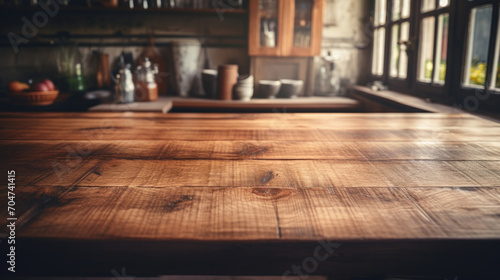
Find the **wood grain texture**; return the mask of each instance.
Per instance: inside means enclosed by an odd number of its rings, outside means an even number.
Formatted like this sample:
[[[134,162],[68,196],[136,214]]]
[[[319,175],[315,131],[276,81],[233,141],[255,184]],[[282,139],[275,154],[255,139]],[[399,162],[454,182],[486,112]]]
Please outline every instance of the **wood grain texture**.
[[[398,273],[420,273],[432,275],[490,276],[490,265],[500,258],[500,125],[470,115],[450,114],[287,114],[165,114],[129,113],[0,113],[0,170],[16,170],[16,190],[17,232],[22,260],[30,264],[19,275],[34,276],[109,276],[109,271],[126,265],[138,275],[185,274],[215,274],[280,275],[292,266],[313,255],[318,242],[335,241],[341,246],[311,274],[337,275],[339,279]],[[64,265],[51,270],[47,257]],[[167,266],[154,259],[166,260],[175,265]],[[6,195],[0,197],[0,205],[7,205]],[[0,211],[2,217],[8,216],[5,206]],[[33,249],[46,254],[32,254]],[[0,233],[7,234],[6,227]]]
[[[134,160],[138,159],[175,160],[191,159],[208,160],[243,160],[247,159],[264,160],[353,160],[361,161],[366,160],[388,161],[395,160],[442,160],[455,161],[462,160],[493,161],[500,161],[499,143],[491,142],[459,143],[455,142],[401,142],[373,142],[363,141],[353,142],[325,141],[321,142],[313,141],[207,141],[193,141],[131,140],[107,141],[103,140],[39,141],[27,140],[23,141],[11,140],[0,141],[0,151],[7,157],[11,157],[17,160],[35,160],[72,159],[79,150],[83,153],[92,153],[94,159],[127,159]]]
[[[484,163],[453,164],[439,161],[387,161],[375,162],[359,161],[305,160],[264,160],[260,161],[220,160],[109,160],[102,161],[73,159],[67,162],[64,158],[34,164],[43,174],[36,176],[29,174],[19,179],[21,183],[33,185],[72,185],[77,180],[87,186],[139,186],[162,187],[254,187],[267,186],[285,188],[336,187],[441,187],[497,187],[500,176],[497,171],[500,161],[491,161]],[[27,170],[21,166],[31,163],[11,161],[9,166],[20,166],[19,170]],[[472,168],[486,168],[479,176],[470,173]],[[89,174],[85,174],[84,165],[87,170],[92,170]],[[55,171],[54,165],[60,169]]]
[[[18,119],[9,117],[13,114],[2,114],[2,140],[31,140],[35,139],[56,140],[105,140],[109,141],[126,140],[181,140],[190,141],[197,140],[230,141],[236,140],[245,141],[334,141],[338,142],[349,141],[432,142],[498,142],[500,135],[500,128],[496,123],[465,115],[448,115],[444,118],[438,118],[433,114],[391,114],[392,118],[382,114],[341,114],[332,119],[330,114],[288,114],[285,109],[274,114],[230,114],[226,115],[180,114],[169,114],[155,118],[153,114],[136,114],[137,118],[130,112],[122,115],[111,113],[110,117],[99,117],[103,114],[88,114],[89,118],[71,114],[63,114],[64,119],[53,118],[51,114],[27,115]],[[26,127],[26,121],[32,125]]]
[[[135,238],[157,240],[184,239],[191,240],[319,240],[323,239],[345,241],[368,239],[373,240],[444,238],[462,239],[473,238],[493,239],[497,237],[500,226],[498,219],[500,192],[497,188],[439,188],[355,188],[343,187],[299,189],[270,187],[236,188],[179,187],[89,186],[77,186],[70,189],[50,187],[46,188],[28,187],[19,192],[27,203],[33,204],[21,219],[29,219],[19,234],[20,237],[92,239],[124,239]],[[36,199],[27,199],[30,193],[36,193]],[[439,209],[434,208],[438,203],[444,205]]]

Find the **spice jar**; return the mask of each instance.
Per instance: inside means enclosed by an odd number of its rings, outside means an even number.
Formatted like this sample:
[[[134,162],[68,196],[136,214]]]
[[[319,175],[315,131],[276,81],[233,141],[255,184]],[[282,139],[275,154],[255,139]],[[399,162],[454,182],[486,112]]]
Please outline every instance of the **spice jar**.
[[[155,76],[158,72],[158,68],[157,65],[153,65],[150,61],[148,57],[145,57],[143,64],[137,67],[136,72],[136,101],[154,101],[158,99],[158,86],[155,80]]]
[[[218,93],[219,99],[224,100],[232,100],[233,90],[234,87],[237,82],[238,74],[238,65],[222,65],[218,67],[218,83],[217,85],[218,89]]]

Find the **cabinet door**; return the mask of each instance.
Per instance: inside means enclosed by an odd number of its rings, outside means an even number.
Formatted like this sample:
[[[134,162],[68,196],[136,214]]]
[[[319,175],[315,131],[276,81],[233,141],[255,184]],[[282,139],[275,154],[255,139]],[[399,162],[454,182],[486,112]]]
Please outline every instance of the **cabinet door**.
[[[310,56],[319,55],[321,50],[323,8],[324,0],[289,0],[290,5],[288,13],[289,17],[286,25],[288,29],[284,40],[287,41],[283,44],[289,48],[285,51],[292,56]]]
[[[249,2],[249,55],[279,56],[283,55],[282,36],[282,23],[281,14],[283,4],[282,0],[253,0]]]

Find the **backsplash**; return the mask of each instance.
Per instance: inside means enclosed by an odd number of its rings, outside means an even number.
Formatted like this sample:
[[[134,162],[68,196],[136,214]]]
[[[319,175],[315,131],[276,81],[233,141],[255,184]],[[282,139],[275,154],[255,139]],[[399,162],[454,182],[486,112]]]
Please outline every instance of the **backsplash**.
[[[122,51],[131,52],[136,58],[149,44],[150,37],[154,37],[154,44],[166,61],[167,65],[171,65],[172,60],[171,51],[171,45],[175,42],[193,42],[206,46],[206,50],[202,50],[201,60],[208,58],[208,63],[214,70],[219,64],[234,63],[240,66],[241,74],[248,73],[249,63],[247,52],[247,37],[246,33],[247,19],[246,15],[232,15],[224,14],[222,20],[217,13],[175,14],[147,13],[138,12],[137,14],[121,11],[114,13],[95,13],[91,12],[77,13],[73,11],[62,11],[48,21],[47,25],[37,30],[36,37],[29,40],[28,44],[20,44],[17,54],[13,48],[9,46],[9,42],[4,36],[0,50],[0,85],[2,89],[8,81],[19,79],[23,80],[40,77],[57,78],[60,73],[61,48],[76,46],[83,67],[83,75],[87,78],[87,82],[91,87],[96,76],[92,65],[93,53],[98,51],[109,54],[111,64],[117,59]],[[21,35],[23,22],[22,17],[31,18],[20,13],[0,20],[2,24],[1,34],[12,32]],[[159,73],[167,77],[172,69],[168,68],[167,73]]]

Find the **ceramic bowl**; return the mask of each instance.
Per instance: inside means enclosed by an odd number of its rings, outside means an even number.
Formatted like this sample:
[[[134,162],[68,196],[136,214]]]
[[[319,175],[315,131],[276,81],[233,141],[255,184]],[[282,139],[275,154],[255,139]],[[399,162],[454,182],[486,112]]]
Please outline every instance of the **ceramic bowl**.
[[[282,79],[281,81],[280,79],[281,85],[281,87],[279,92],[278,97],[283,98],[296,98],[302,90],[303,86],[303,82],[302,80],[298,80]]]
[[[253,84],[252,86],[244,86],[236,85],[234,88],[234,94],[237,99],[243,101],[249,101],[252,97],[254,92],[253,88]]]
[[[281,83],[280,81],[265,80],[261,80],[260,82],[259,80],[258,91],[258,97],[261,98],[266,98],[271,99],[275,98],[279,91],[280,91]]]
[[[254,81],[254,77],[251,75],[242,75],[238,77],[238,82],[236,83],[243,85],[253,85]]]

